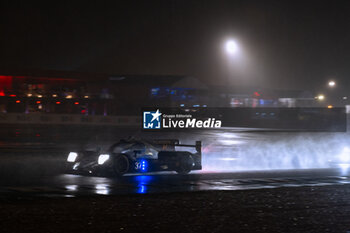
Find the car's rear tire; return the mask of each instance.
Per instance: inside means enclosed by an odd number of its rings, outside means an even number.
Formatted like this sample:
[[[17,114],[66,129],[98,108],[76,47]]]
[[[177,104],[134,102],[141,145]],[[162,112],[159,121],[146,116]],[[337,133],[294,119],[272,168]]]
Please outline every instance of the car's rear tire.
[[[121,176],[125,174],[129,171],[130,167],[130,163],[128,157],[124,154],[118,154],[114,157],[113,162],[113,170],[116,176]]]
[[[175,170],[177,173],[183,175],[187,174],[192,170],[194,161],[192,156],[189,154],[181,154],[180,156],[179,154],[178,163],[179,163]]]

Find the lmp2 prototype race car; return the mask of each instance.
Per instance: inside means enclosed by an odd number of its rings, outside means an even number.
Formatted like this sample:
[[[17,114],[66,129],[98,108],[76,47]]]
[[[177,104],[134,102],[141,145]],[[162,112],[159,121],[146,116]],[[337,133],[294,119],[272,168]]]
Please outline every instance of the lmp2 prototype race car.
[[[175,171],[180,174],[186,174],[193,170],[202,170],[201,157],[201,141],[196,141],[195,145],[180,144],[179,140],[174,139],[166,140],[151,140],[153,141],[132,139],[125,140],[123,139],[109,147],[107,151],[104,152],[99,149],[96,151],[82,151],[70,152],[67,158],[67,173],[79,174],[112,175],[121,176],[127,173],[140,173],[162,171]],[[196,152],[182,151],[177,151],[176,148],[186,148],[184,147],[191,148]]]

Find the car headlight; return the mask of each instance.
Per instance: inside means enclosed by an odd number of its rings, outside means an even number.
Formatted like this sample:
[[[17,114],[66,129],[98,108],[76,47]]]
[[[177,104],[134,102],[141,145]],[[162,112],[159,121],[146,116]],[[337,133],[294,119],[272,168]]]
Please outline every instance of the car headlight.
[[[100,156],[99,154],[98,160],[98,164],[101,165],[105,163],[110,157],[110,155],[108,154],[101,154]]]
[[[76,152],[70,152],[67,159],[67,162],[75,162],[78,155]]]

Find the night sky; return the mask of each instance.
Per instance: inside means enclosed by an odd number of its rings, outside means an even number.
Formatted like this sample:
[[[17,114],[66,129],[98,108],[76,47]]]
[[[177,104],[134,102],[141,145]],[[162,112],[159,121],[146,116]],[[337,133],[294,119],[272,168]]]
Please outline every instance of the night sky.
[[[236,85],[255,85],[267,87],[308,89],[316,90],[324,87],[329,79],[336,80],[338,85],[350,89],[350,10],[345,1],[207,1],[171,0],[149,1],[116,1],[112,4],[87,1],[82,4],[62,3],[38,5],[13,1],[1,2],[0,27],[1,32],[0,39],[1,52],[0,61],[0,69],[28,69],[63,70],[120,74],[154,74],[189,75],[194,76],[210,84],[227,84],[227,80]],[[240,52],[231,58],[223,51],[224,41],[229,38],[234,38],[240,46]]]

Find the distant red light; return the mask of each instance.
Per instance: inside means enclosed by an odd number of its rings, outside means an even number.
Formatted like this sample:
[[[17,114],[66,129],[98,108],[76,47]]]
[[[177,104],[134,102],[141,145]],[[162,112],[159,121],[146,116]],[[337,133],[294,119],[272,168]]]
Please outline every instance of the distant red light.
[[[40,134],[36,134],[36,137],[40,137]]]
[[[86,110],[84,109],[80,111],[82,112],[80,113],[85,114],[86,112]]]
[[[36,101],[37,104],[40,104],[42,102],[40,101]]]
[[[256,96],[260,96],[261,95],[257,92],[254,92],[255,97]]]
[[[61,104],[61,102],[57,101],[56,104]]]
[[[0,91],[0,96],[5,96],[5,93],[2,91]]]
[[[12,97],[16,97],[16,95],[14,94],[12,94],[8,96]]]
[[[16,103],[21,103],[21,101],[20,100],[16,100]]]
[[[73,104],[78,105],[79,105],[79,102],[76,102]]]

